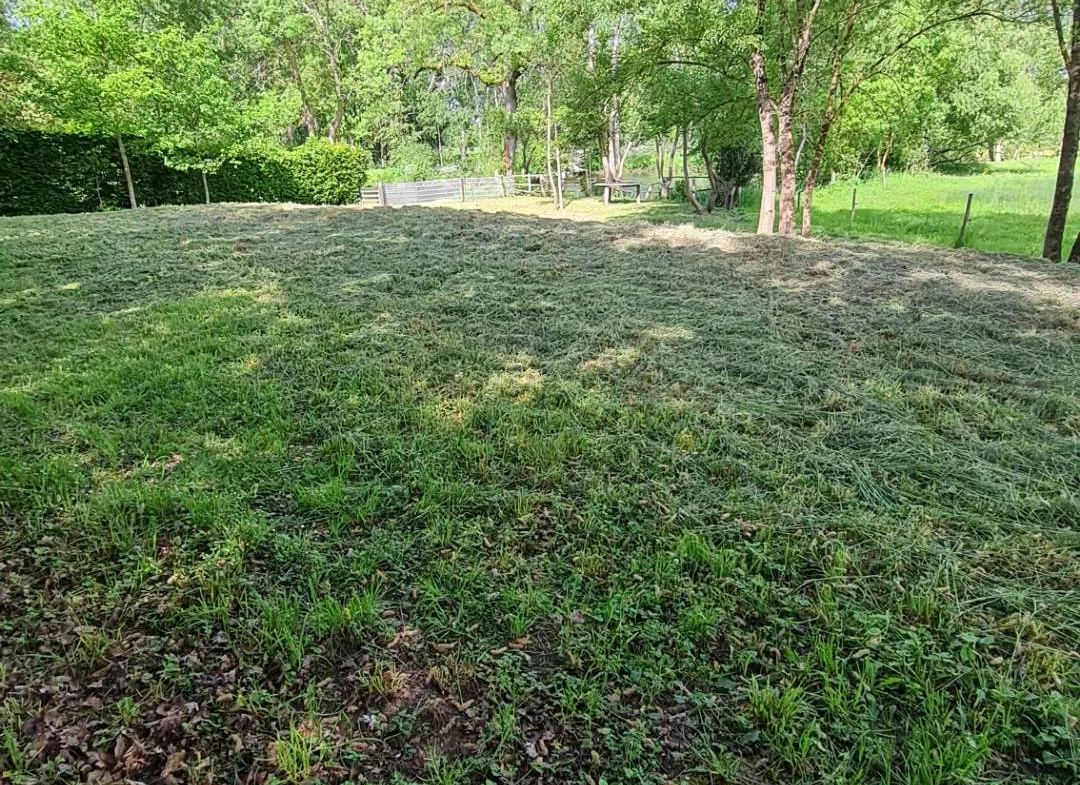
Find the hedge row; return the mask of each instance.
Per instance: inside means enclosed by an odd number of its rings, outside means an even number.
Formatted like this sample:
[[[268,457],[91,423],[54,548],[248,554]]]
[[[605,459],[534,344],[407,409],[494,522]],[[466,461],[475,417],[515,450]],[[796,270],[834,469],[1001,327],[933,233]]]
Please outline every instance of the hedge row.
[[[67,134],[54,134],[31,131],[0,130],[0,215],[67,213],[127,208],[129,204],[118,147],[115,139]],[[212,201],[288,201],[318,204],[342,204],[356,201],[365,178],[364,154],[346,145],[314,141],[292,150],[269,146],[250,147],[236,152],[215,172],[207,176]],[[161,154],[139,140],[124,140],[139,205],[193,204],[205,201],[200,172],[179,170],[168,167]]]

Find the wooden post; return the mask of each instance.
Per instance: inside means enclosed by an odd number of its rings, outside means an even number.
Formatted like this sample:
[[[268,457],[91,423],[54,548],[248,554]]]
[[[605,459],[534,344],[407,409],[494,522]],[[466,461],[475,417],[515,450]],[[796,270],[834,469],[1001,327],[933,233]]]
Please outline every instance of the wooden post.
[[[464,202],[466,199],[466,178],[461,177],[459,182],[460,194],[460,201]]]
[[[379,206],[387,206],[387,200],[385,186],[381,181],[378,185],[378,202]]]
[[[857,188],[853,187],[851,204],[851,208],[849,218],[849,231],[853,228],[853,224],[856,210],[857,198]]]
[[[966,230],[970,218],[973,195],[974,194],[970,193],[967,196],[965,212],[964,215],[957,244],[958,248],[963,247]]]
[[[498,173],[496,173],[495,176],[496,185],[501,196],[505,197],[507,195],[506,190],[506,185],[505,181],[502,176]]]

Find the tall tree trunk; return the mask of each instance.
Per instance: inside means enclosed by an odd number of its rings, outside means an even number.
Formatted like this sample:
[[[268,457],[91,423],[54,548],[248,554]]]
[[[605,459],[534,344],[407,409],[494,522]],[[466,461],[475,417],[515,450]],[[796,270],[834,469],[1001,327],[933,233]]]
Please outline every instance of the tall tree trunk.
[[[561,150],[557,145],[555,149],[556,163],[556,176],[555,187],[557,194],[557,208],[560,210],[564,209],[563,178],[563,172],[561,162]]]
[[[336,142],[344,119],[348,97],[343,88],[343,83],[338,58],[339,45],[334,42],[331,37],[332,13],[331,3],[327,2],[324,7],[320,8],[318,3],[314,4],[315,12],[312,16],[321,34],[325,58],[332,78],[336,105],[334,118],[327,127],[327,139],[331,142]]]
[[[666,182],[664,176],[664,150],[661,144],[659,135],[654,138],[656,158],[656,163],[659,183],[660,195],[661,198],[666,198]]]
[[[327,127],[327,140],[333,143],[337,141],[338,134],[344,119],[346,104],[345,99],[339,96],[334,118]]]
[[[685,126],[682,132],[682,157],[684,184],[684,190],[687,198],[696,213],[700,214],[704,212],[703,207],[696,197],[689,174],[688,163],[688,142],[689,126]]]
[[[128,159],[126,154],[126,150],[121,133],[117,132],[116,137],[123,170],[125,178],[130,207],[133,209],[138,208],[132,175]]]
[[[780,197],[779,234],[795,235],[795,199],[797,187],[796,154],[793,131],[794,87],[785,86],[777,112],[779,135],[780,159]]]
[[[1043,247],[1043,257],[1051,261],[1060,262],[1062,258],[1062,250],[1064,231],[1070,205],[1078,148],[1080,141],[1080,58],[1069,69],[1069,80],[1065,120],[1055,189]],[[1078,42],[1074,42],[1074,52],[1078,47]]]
[[[558,208],[559,205],[558,189],[555,182],[552,158],[552,94],[553,90],[550,74],[547,80],[547,90],[545,96],[545,135],[546,165],[549,184],[552,184],[553,200]]]
[[[605,183],[614,183],[621,181],[622,159],[622,149],[620,103],[620,97],[616,89],[610,97],[606,133],[606,145],[602,147],[602,161]],[[621,19],[618,19],[613,29],[610,47],[611,54],[610,71],[613,80],[617,73],[621,40]],[[610,202],[613,190],[607,185],[604,190],[604,203]]]
[[[802,207],[801,236],[808,239],[812,232],[812,204],[818,176],[826,149],[828,137],[832,126],[843,107],[845,97],[840,92],[840,78],[843,60],[847,52],[857,18],[861,10],[861,0],[854,0],[849,7],[843,33],[833,50],[830,79],[820,126],[810,166],[807,171],[803,192]]]
[[[205,170],[201,168],[200,172],[203,186],[205,200],[205,204],[209,205],[211,201],[207,175]]]
[[[774,127],[774,105],[768,90],[768,83],[763,52],[759,49],[752,55],[752,64],[755,77],[756,96],[762,146],[761,201],[757,230],[758,234],[772,234],[775,229],[775,209],[777,166],[777,156],[776,137]]]
[[[291,42],[286,42],[284,48],[288,62],[292,79],[299,93],[301,101],[301,122],[306,128],[310,138],[318,137],[319,127],[317,118],[311,107],[299,67],[294,48]]]
[[[522,71],[517,66],[512,66],[503,85],[503,105],[505,126],[503,148],[503,171],[508,175],[512,174],[514,161],[516,156],[517,138],[513,125],[518,105],[517,83]]]
[[[667,192],[666,196],[670,196],[671,183],[673,183],[674,169],[674,161],[677,153],[678,143],[678,130],[676,127],[672,140],[672,146],[668,155],[667,170]]]

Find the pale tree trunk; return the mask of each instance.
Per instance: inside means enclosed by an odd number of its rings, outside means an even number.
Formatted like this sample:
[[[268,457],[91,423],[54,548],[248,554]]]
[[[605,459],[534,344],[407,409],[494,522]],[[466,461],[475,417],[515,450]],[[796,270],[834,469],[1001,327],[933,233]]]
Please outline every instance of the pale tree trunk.
[[[658,177],[660,184],[660,190],[659,194],[661,199],[668,199],[670,195],[674,172],[674,160],[677,154],[679,136],[677,128],[672,140],[670,153],[667,149],[667,138],[663,135],[655,137],[654,141],[655,145]]]
[[[552,185],[552,192],[553,200],[558,207],[559,205],[559,197],[557,191],[557,186],[555,182],[552,161],[552,86],[550,77],[549,75],[545,100],[545,116],[546,166],[549,183]]]
[[[556,165],[556,178],[555,187],[557,194],[557,208],[560,210],[564,209],[563,178],[561,162],[561,152],[559,147],[555,147]]]
[[[778,110],[778,119],[780,158],[780,198],[779,233],[785,235],[795,235],[795,198],[797,186],[796,155],[793,132],[794,87],[785,85]]]
[[[123,170],[125,178],[130,207],[133,209],[138,208],[132,175],[123,140],[121,133],[117,132],[116,137]]]
[[[205,204],[209,205],[211,202],[210,193],[206,171],[201,169],[200,171],[204,192]]]
[[[605,183],[619,182],[621,178],[622,146],[621,131],[620,102],[618,91],[611,95],[608,113],[606,135],[606,145],[601,148]],[[611,41],[611,64],[610,68],[612,77],[616,75],[619,59],[619,52],[621,41],[621,20],[617,20],[613,31]],[[610,202],[612,194],[611,186],[604,186],[604,203]]]
[[[656,156],[656,163],[660,189],[660,198],[666,198],[667,194],[666,182],[664,176],[664,150],[661,144],[659,135],[654,140]]]
[[[677,153],[678,141],[678,130],[676,127],[672,140],[672,145],[668,156],[667,171],[667,196],[670,196],[670,190],[674,175],[674,161]]]
[[[779,106],[773,101],[770,93],[764,54],[765,13],[767,0],[758,0],[755,33],[758,39],[751,60],[754,75],[763,148],[763,164],[762,209],[759,215],[759,233],[772,233],[775,214],[774,204],[776,169],[776,138],[772,128],[772,115],[777,114],[778,121],[781,163],[780,216],[780,233],[793,236],[795,229],[795,197],[797,182],[793,128],[795,100],[811,44],[814,18],[822,0],[807,0],[803,3],[794,3],[793,34],[789,56],[780,60],[784,66]]]
[[[758,234],[772,234],[775,229],[775,210],[777,167],[777,149],[774,125],[774,107],[772,99],[768,93],[768,86],[763,53],[759,51],[754,53],[752,61],[755,78],[759,124],[762,144],[761,201],[757,230]]]

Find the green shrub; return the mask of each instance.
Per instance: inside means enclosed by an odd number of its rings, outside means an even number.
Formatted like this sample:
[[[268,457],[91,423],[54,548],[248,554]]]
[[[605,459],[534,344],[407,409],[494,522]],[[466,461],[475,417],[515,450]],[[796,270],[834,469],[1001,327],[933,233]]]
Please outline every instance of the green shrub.
[[[297,194],[295,201],[323,204],[343,204],[355,201],[365,180],[365,164],[363,152],[344,144],[336,144],[321,140],[313,140],[287,153],[288,165]]]
[[[115,139],[71,134],[53,134],[30,131],[0,130],[0,215],[68,213],[127,208],[128,202],[123,172]],[[365,178],[365,153],[349,146],[316,140],[291,150],[268,144],[254,143],[235,149],[208,179],[212,201],[291,201],[320,204],[344,204],[356,200]],[[145,206],[202,203],[204,197],[200,173],[169,168],[160,152],[144,141],[134,139],[125,141],[138,203]]]

